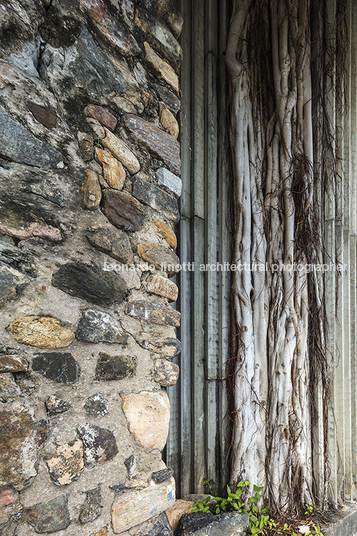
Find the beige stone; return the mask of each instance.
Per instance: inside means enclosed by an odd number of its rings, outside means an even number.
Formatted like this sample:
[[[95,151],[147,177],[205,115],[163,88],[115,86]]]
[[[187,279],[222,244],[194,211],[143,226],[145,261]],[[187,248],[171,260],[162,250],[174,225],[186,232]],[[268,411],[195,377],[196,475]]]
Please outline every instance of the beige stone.
[[[95,172],[91,170],[87,170],[87,177],[84,183],[82,188],[83,192],[83,208],[90,210],[95,210],[99,207],[101,200],[102,194],[98,176]]]
[[[159,77],[163,79],[175,89],[178,94],[179,91],[179,79],[173,68],[166,62],[159,57],[150,46],[147,42],[144,42],[145,51],[146,55],[146,59],[151,65]]]
[[[182,515],[188,513],[192,512],[192,508],[193,502],[180,499],[174,503],[174,505],[169,508],[165,511],[169,522],[172,528],[173,532],[175,532]]]
[[[136,174],[140,169],[140,164],[137,158],[122,140],[121,140],[106,128],[104,127],[106,135],[105,138],[101,139],[101,144],[111,152],[113,156],[119,160],[129,171],[132,174]]]
[[[120,534],[139,524],[143,523],[152,517],[158,515],[173,505],[175,501],[175,480],[173,478],[157,485],[152,485],[142,490],[129,490],[120,495],[114,502],[112,508],[112,525],[115,534]]]
[[[147,286],[147,290],[152,293],[168,298],[168,300],[172,302],[177,300],[178,296],[178,288],[176,284],[169,280],[169,279],[158,274],[153,274],[148,280]]]
[[[160,117],[160,121],[163,127],[168,130],[169,133],[176,139],[178,138],[179,132],[179,127],[178,123],[176,119],[170,110],[166,108],[162,108],[164,109],[161,109]]]
[[[125,170],[121,162],[114,157],[112,155],[109,151],[96,147],[95,151],[96,159],[102,164],[103,170],[103,174],[106,181],[111,188],[118,190],[122,189],[125,181],[126,175]]]
[[[124,97],[116,96],[111,99],[114,104],[115,104],[117,108],[120,113],[133,113],[133,114],[137,113],[137,111],[135,105],[128,99]]]
[[[162,222],[157,220],[153,220],[153,222],[161,233],[163,233],[165,239],[171,247],[175,250],[177,247],[177,239],[175,234],[170,227],[166,224]]]
[[[77,440],[72,443],[66,443],[58,446],[55,454],[52,458],[45,458],[52,481],[57,485],[68,485],[77,480],[84,468],[83,447],[82,441]]]
[[[129,425],[129,429],[135,440],[143,446],[151,450],[156,449],[162,450],[166,443],[169,428],[170,414],[170,403],[166,391],[158,392],[142,392],[139,394],[130,393],[121,395],[123,402],[123,410]]]
[[[63,326],[61,324],[57,319],[50,317],[25,316],[17,319],[10,324],[8,328],[14,338],[19,342],[40,348],[53,349],[61,348],[69,346],[76,335],[70,329]]]

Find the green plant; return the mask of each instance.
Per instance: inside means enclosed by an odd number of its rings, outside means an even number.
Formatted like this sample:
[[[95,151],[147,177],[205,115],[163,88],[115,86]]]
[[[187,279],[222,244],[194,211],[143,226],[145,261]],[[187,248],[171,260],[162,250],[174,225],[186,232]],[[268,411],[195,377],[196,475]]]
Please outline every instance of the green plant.
[[[286,522],[283,527],[278,528],[277,521],[270,517],[269,512],[267,508],[260,508],[261,494],[264,488],[253,485],[253,494],[249,496],[250,481],[240,481],[234,493],[227,484],[227,497],[223,497],[219,496],[216,490],[214,481],[205,479],[202,484],[209,489],[210,494],[206,499],[195,501],[191,508],[193,512],[200,511],[217,514],[235,511],[249,514],[249,521],[248,534],[257,536],[266,534],[265,528],[269,530],[269,535],[274,530],[276,534],[287,534],[290,536],[299,536]],[[314,525],[315,535],[324,536],[319,526]],[[307,504],[305,514],[313,514],[313,507]],[[309,529],[305,534],[312,535]]]
[[[305,503],[306,508],[305,515],[309,515],[313,513],[313,506],[306,504]]]
[[[250,481],[240,481],[234,493],[227,484],[227,498],[219,497],[212,481],[204,480],[203,484],[209,488],[210,496],[201,501],[196,501],[192,506],[193,512],[198,511],[210,512],[217,514],[232,511],[236,511],[249,514],[249,523],[248,534],[257,535],[264,535],[263,529],[270,523],[274,523],[271,519],[266,508],[260,509],[258,505],[261,499],[261,492],[264,488],[253,485],[253,495],[248,498],[248,490],[250,485]],[[211,507],[207,504],[212,500]]]

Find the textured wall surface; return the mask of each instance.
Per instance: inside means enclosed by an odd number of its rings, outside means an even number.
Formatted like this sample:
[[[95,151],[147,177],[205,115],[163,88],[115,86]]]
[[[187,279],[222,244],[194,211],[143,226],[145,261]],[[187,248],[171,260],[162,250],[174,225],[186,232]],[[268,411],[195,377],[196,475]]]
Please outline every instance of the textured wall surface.
[[[57,0],[0,0],[0,342],[0,533],[5,536],[33,536],[39,534],[106,536],[117,534],[166,534],[165,520],[156,517],[175,502],[175,482],[161,458],[169,427],[170,407],[165,388],[177,381],[179,370],[172,360],[181,348],[175,332],[181,315],[171,307],[179,291],[170,279],[179,268],[173,225],[179,221],[177,198],[181,194],[179,128],[176,116],[180,108],[178,74],[182,54],[178,39],[183,22],[169,0]]]

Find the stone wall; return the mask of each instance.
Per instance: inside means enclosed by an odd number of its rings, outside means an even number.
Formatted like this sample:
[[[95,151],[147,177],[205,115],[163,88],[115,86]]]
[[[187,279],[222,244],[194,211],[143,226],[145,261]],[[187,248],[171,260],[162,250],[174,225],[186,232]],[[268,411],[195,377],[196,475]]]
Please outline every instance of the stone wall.
[[[172,359],[181,349],[175,333],[181,315],[169,305],[177,299],[178,289],[170,279],[177,269],[176,238],[172,226],[180,220],[177,199],[181,191],[177,114],[180,109],[178,75],[182,52],[177,40],[183,22],[169,0],[12,0],[0,2],[0,266],[1,341],[0,356],[0,533],[4,536],[43,534],[105,536],[116,534],[164,534],[166,529],[151,528],[158,515],[175,501],[175,482],[160,456],[168,434],[170,408],[165,388],[176,383],[179,371]]]

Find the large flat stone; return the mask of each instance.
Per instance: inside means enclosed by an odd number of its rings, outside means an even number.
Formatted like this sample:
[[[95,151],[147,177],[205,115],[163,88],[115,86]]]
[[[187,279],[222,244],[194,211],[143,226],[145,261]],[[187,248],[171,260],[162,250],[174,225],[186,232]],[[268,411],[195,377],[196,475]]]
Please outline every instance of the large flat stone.
[[[9,115],[4,108],[0,104],[0,155],[13,161],[33,166],[42,167],[46,169],[57,166],[62,160],[60,153],[45,142],[37,138],[21,124]]]
[[[84,450],[84,461],[86,466],[91,466],[95,464],[102,464],[114,458],[118,454],[118,449],[115,437],[112,431],[87,423],[86,424],[78,427],[78,432],[83,442]]]
[[[163,212],[167,217],[175,223],[179,222],[180,215],[176,198],[169,194],[159,187],[148,182],[142,179],[137,179],[134,184],[133,195],[141,201],[159,212]]]
[[[145,58],[154,71],[158,77],[163,80],[176,90],[177,94],[179,93],[179,79],[173,68],[165,61],[157,55],[146,41],[144,44],[146,54]]]
[[[63,383],[67,384],[76,382],[79,378],[80,372],[78,364],[74,357],[69,353],[51,352],[53,353],[45,353],[37,354],[33,357],[32,364],[32,369],[55,383]]]
[[[36,504],[30,508],[26,508],[23,514],[23,520],[33,526],[34,530],[38,533],[53,533],[61,530],[65,530],[70,524],[70,517],[68,509],[68,500],[67,496],[63,494],[49,501]]]
[[[163,305],[157,305],[148,301],[140,300],[134,300],[129,302],[125,310],[126,314],[155,324],[164,325],[168,325],[176,327],[179,327],[180,323],[181,314],[171,307]]]
[[[142,206],[134,197],[127,193],[108,189],[103,191],[102,204],[103,212],[110,222],[118,228],[128,232],[135,232],[141,230],[144,225],[144,212]]]
[[[150,450],[157,449],[161,451],[166,444],[169,427],[170,417],[170,403],[166,391],[158,392],[143,392],[139,394],[129,393],[131,394],[120,394],[123,401],[123,410],[129,425],[129,429],[135,440],[143,446]]]
[[[52,285],[60,289],[68,294],[85,300],[95,304],[104,306],[123,302],[127,290],[125,282],[121,276],[97,267],[90,266],[79,263],[69,263],[62,266],[52,277]]]
[[[99,228],[91,231],[87,231],[85,235],[89,243],[98,250],[119,261],[124,264],[131,264],[133,261],[133,253],[128,236],[126,233],[118,229],[112,228]]]
[[[157,485],[151,486],[139,491],[126,491],[115,499],[111,510],[113,530],[116,535],[126,531],[135,526],[146,521],[152,517],[158,515],[173,504],[175,500],[175,482],[173,478],[168,481]]]
[[[177,175],[181,175],[180,145],[174,137],[160,129],[151,123],[141,118],[134,115],[128,115],[124,117],[124,125],[132,137],[136,142],[145,146],[151,154],[160,159],[163,160],[169,169],[171,171]]]
[[[26,316],[14,320],[7,328],[15,339],[21,343],[40,348],[49,349],[54,349],[66,347],[70,345],[74,338],[74,334],[69,328],[62,326],[59,320],[51,317],[46,317]]]
[[[115,49],[115,51],[122,55],[128,56],[140,54],[141,50],[133,36],[127,32],[123,26],[120,23],[116,16],[110,14],[102,0],[79,0],[80,7],[88,16],[90,26],[103,38],[107,41],[109,45]]]
[[[195,513],[184,514],[181,518],[175,533],[176,536],[245,536],[249,525],[249,515],[236,512],[226,513],[217,515],[201,512],[193,512]]]
[[[177,67],[180,65],[182,58],[182,50],[177,40],[167,28],[158,18],[154,16],[148,11],[139,7],[135,12],[134,25],[141,30],[152,47],[164,56],[169,62]]]
[[[127,335],[122,329],[120,323],[112,316],[106,313],[89,309],[90,310],[83,311],[79,320],[76,332],[76,338],[81,341],[95,343],[100,343],[100,342],[125,344],[127,340]]]
[[[18,490],[22,490],[30,484],[33,478],[37,475],[37,471],[40,449],[46,437],[46,425],[44,421],[36,421],[33,407],[28,405],[25,401],[18,401],[7,404],[0,403],[0,434],[1,438],[0,447],[0,486],[11,486]]]

